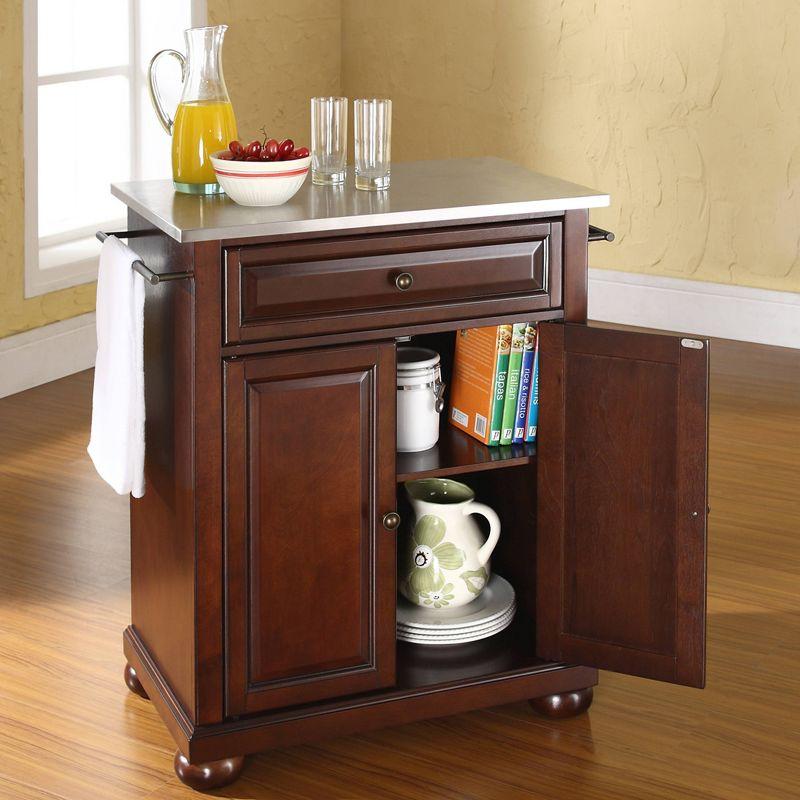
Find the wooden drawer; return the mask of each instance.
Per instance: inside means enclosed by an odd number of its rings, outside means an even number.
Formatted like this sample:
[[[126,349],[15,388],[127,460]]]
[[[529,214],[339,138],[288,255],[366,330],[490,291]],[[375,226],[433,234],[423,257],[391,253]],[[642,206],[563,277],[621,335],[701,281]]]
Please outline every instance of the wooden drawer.
[[[263,341],[463,319],[539,311],[561,305],[561,220],[498,224],[298,242],[245,246],[226,249],[226,342]],[[411,275],[411,285],[403,291],[396,282],[400,275]]]

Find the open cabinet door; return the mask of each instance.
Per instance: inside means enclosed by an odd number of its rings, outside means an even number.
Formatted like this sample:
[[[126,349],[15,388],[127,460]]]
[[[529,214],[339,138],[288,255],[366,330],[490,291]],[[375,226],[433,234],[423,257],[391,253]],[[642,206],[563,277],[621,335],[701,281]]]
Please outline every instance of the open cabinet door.
[[[540,410],[538,440],[537,621],[537,655],[552,660],[575,663],[697,687],[705,685],[708,341],[566,324],[544,323],[540,324]]]

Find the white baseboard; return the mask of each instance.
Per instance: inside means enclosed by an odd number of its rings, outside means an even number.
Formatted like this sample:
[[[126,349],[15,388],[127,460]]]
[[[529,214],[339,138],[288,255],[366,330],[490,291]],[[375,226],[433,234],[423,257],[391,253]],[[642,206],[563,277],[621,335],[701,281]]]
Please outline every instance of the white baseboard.
[[[594,320],[794,348],[800,348],[800,294],[599,269],[589,269],[588,317]]]
[[[14,335],[0,340],[0,397],[4,397],[94,366],[96,351],[95,313],[93,312]]]

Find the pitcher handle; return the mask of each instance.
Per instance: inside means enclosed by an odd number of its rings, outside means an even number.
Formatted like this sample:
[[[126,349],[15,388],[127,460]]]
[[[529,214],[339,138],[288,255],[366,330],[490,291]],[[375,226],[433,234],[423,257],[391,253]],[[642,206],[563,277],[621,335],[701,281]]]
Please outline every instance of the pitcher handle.
[[[181,53],[173,49],[166,49],[160,51],[154,55],[150,62],[147,75],[149,92],[152,103],[157,116],[162,126],[168,135],[172,135],[174,124],[174,120],[164,111],[161,95],[159,91],[155,75],[155,67],[156,63],[162,56],[167,55],[174,57],[180,63],[181,69],[181,77],[182,83],[185,79],[186,71],[186,59]]]
[[[464,517],[473,514],[478,514],[486,518],[490,526],[488,538],[482,547],[478,550],[477,557],[479,563],[482,567],[487,563],[498,542],[501,529],[500,519],[494,510],[488,506],[477,502],[473,502],[464,506],[463,511]]]

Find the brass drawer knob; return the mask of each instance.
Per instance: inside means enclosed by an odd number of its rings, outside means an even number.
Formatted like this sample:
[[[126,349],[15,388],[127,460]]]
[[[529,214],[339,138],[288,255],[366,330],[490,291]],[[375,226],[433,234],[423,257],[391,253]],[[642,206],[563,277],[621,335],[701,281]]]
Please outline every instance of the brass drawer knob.
[[[385,514],[382,520],[384,528],[389,531],[394,531],[399,527],[401,520],[400,516],[397,512],[393,511]]]
[[[405,291],[411,288],[413,281],[413,276],[409,273],[405,272],[398,275],[395,280],[395,284],[397,288],[401,291]]]

